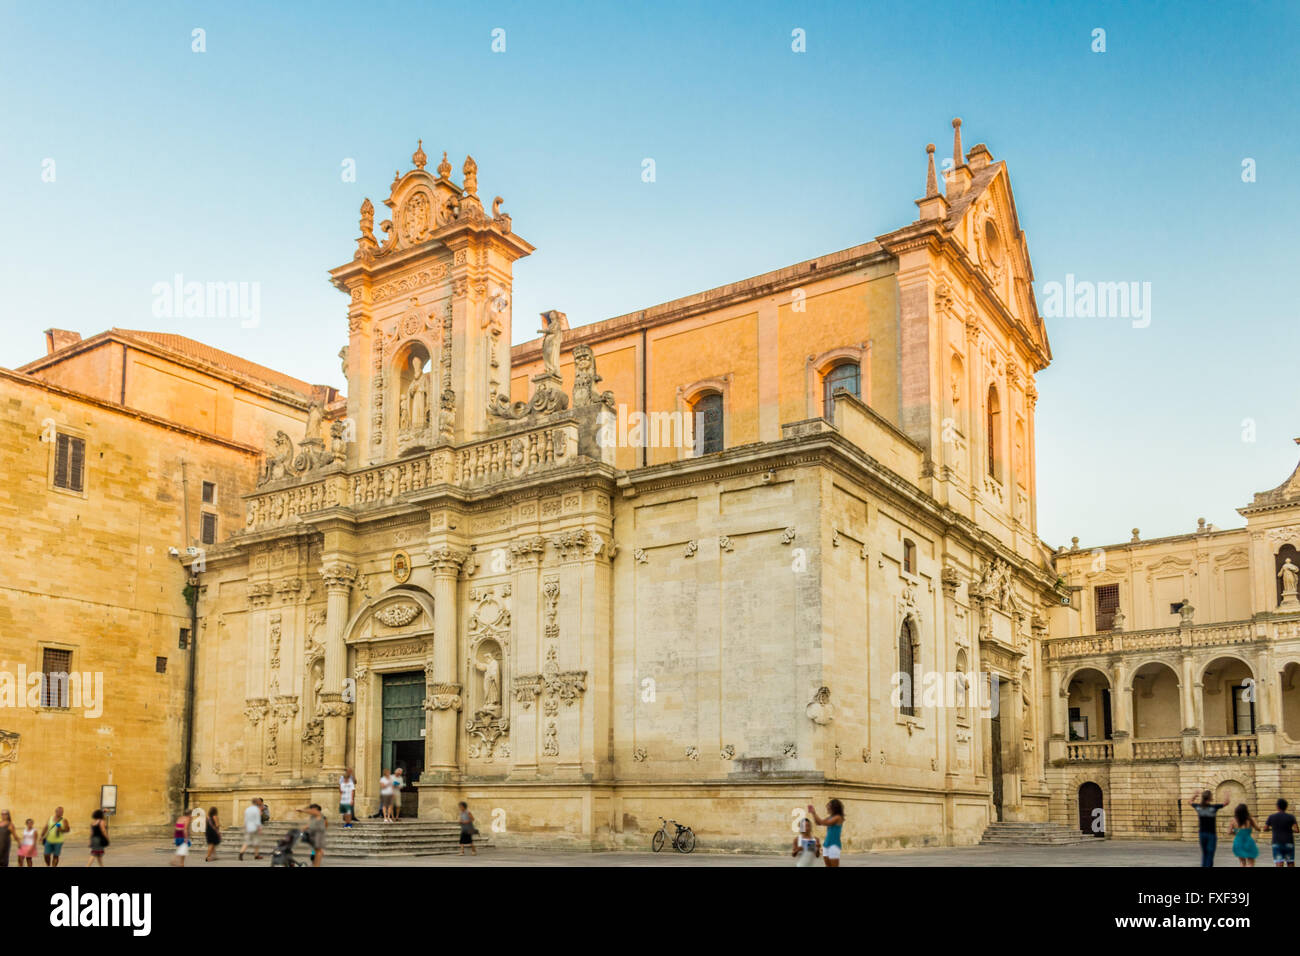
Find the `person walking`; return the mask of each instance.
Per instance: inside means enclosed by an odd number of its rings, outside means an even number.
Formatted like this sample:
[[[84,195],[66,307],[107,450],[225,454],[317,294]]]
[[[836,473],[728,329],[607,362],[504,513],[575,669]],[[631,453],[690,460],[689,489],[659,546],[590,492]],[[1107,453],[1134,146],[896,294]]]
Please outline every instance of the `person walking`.
[[[1240,865],[1244,867],[1254,867],[1256,859],[1259,854],[1258,847],[1254,839],[1252,831],[1259,829],[1257,823],[1251,815],[1246,804],[1242,803],[1235,808],[1231,830],[1234,835],[1232,848],[1234,856],[1240,861]]]
[[[382,818],[384,822],[392,822],[393,786],[393,781],[388,768],[384,768],[379,782],[380,788],[380,798]]]
[[[317,804],[313,803],[299,811],[308,814],[309,820],[304,832],[312,848],[312,866],[318,868],[322,863],[325,845],[325,835],[328,824],[321,807]]]
[[[254,860],[261,860],[260,844],[263,824],[262,798],[253,798],[243,815],[244,835],[244,840],[237,857],[242,861],[246,852],[251,848],[254,853]]]
[[[1288,803],[1286,799],[1279,799],[1276,803],[1277,811],[1267,818],[1264,828],[1270,831],[1272,856],[1275,867],[1295,867],[1295,833],[1297,829],[1296,817],[1287,811]]]
[[[822,844],[822,855],[826,867],[839,868],[842,853],[841,836],[844,820],[843,803],[838,799],[831,798],[826,805],[827,818],[818,816],[813,805],[808,805],[807,810],[817,825],[826,827],[826,834]]]
[[[1217,847],[1216,814],[1226,805],[1221,803],[1212,803],[1213,796],[1210,790],[1205,790],[1201,793],[1199,803],[1194,793],[1189,803],[1198,815],[1198,838],[1201,850],[1201,867],[1214,867],[1214,855]]]
[[[108,829],[104,809],[93,810],[90,837],[90,856],[86,866],[103,866],[105,850],[109,845]]]
[[[64,840],[71,827],[64,815],[64,809],[60,806],[55,809],[54,814],[50,817],[41,834],[41,840],[43,844],[45,866],[57,868]]]
[[[817,858],[821,856],[821,847],[820,842],[814,834],[812,821],[805,816],[799,823],[799,832],[794,839],[792,849],[792,856],[796,859],[796,867],[810,867],[815,865]]]
[[[474,815],[469,812],[467,803],[463,801],[459,803],[459,814],[458,818],[460,826],[459,845],[459,855],[463,857],[466,845],[470,848],[472,855],[477,855],[477,850],[473,842],[473,837],[478,831],[474,824]]]
[[[354,804],[356,785],[356,781],[351,768],[346,768],[344,773],[339,782],[340,796],[339,809],[343,822],[343,828],[353,828]]]
[[[9,810],[0,811],[0,867],[6,868],[9,866],[10,848],[19,839],[11,819]]]
[[[173,840],[174,846],[174,855],[170,865],[184,867],[190,844],[189,833],[189,827],[191,823],[190,815],[183,813],[176,820],[174,824]]]
[[[19,867],[31,868],[37,852],[38,833],[35,826],[35,821],[31,818],[27,818],[18,853],[18,859]]]
[[[205,862],[214,861],[216,850],[222,841],[221,827],[217,807],[209,808],[205,826],[205,841],[207,848]]]
[[[403,788],[406,784],[403,768],[399,766],[394,771],[392,780],[393,792],[393,808],[392,817],[395,822],[400,819],[401,814],[402,798]]]

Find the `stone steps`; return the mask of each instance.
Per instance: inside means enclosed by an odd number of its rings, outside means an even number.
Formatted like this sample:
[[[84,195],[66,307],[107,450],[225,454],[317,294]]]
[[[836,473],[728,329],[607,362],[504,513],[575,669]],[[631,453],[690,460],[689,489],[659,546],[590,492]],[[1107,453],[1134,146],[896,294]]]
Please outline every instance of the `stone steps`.
[[[986,828],[979,845],[1073,845],[1088,842],[1095,838],[1080,831],[1058,823],[1018,821],[992,823]]]
[[[402,821],[387,824],[376,821],[357,822],[351,829],[345,829],[341,823],[331,820],[326,838],[325,851],[327,858],[398,857],[451,854],[459,852],[459,823],[447,821]],[[264,856],[269,856],[277,842],[293,828],[301,829],[305,822],[291,821],[273,821],[263,826],[260,849]],[[242,830],[232,828],[224,831],[223,850],[236,852],[243,840]],[[475,845],[480,849],[492,846],[485,834],[475,837]],[[299,843],[295,851],[299,857],[310,856],[310,849]],[[201,841],[195,841],[195,851],[201,846]]]

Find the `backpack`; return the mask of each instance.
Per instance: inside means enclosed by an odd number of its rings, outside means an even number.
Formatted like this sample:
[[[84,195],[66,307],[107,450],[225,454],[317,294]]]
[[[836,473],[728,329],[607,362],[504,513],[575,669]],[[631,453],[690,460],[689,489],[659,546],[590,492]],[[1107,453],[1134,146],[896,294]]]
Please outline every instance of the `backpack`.
[[[271,819],[268,805],[267,806],[264,802],[261,808],[261,820],[264,825],[270,822]]]

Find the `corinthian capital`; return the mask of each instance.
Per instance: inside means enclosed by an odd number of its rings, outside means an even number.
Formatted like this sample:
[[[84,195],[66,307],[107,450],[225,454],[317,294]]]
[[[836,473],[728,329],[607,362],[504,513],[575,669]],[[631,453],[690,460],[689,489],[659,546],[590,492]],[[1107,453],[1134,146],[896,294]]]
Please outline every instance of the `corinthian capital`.
[[[430,547],[428,554],[430,561],[435,571],[446,573],[457,573],[470,555],[468,551],[451,547],[446,545]]]
[[[342,589],[347,590],[352,587],[358,576],[358,568],[343,562],[332,562],[320,568],[320,573],[328,590]]]

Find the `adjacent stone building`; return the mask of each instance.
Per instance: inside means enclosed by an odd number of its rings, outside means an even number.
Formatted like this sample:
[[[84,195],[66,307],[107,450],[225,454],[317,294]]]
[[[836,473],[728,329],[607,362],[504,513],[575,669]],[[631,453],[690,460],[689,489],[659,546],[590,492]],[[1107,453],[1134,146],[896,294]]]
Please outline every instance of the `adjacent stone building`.
[[[243,494],[253,486],[265,437],[285,427],[300,433],[313,400],[328,405],[336,394],[179,336],[114,329],[88,339],[59,329],[46,332],[48,355],[16,371],[0,370],[0,467],[6,479],[0,492],[0,522],[7,545],[0,554],[0,808],[10,809],[19,824],[29,815],[42,823],[59,803],[77,826],[116,789],[115,830],[157,832],[184,802],[188,668],[194,621],[187,598],[190,578],[177,556],[201,568],[205,550],[244,522]]]
[[[1247,802],[1258,816],[1279,797],[1300,800],[1300,603],[1296,593],[1300,567],[1300,467],[1286,482],[1239,509],[1247,526],[1223,531],[1200,522],[1194,533],[1144,541],[1136,528],[1130,542],[1088,549],[1062,548],[1054,560],[1070,593],[1070,606],[1053,614],[1052,638],[1044,643],[1054,818],[1088,829],[1101,820],[1112,836],[1194,839],[1195,818],[1184,806],[1191,793],[1210,788],[1221,803]]]

